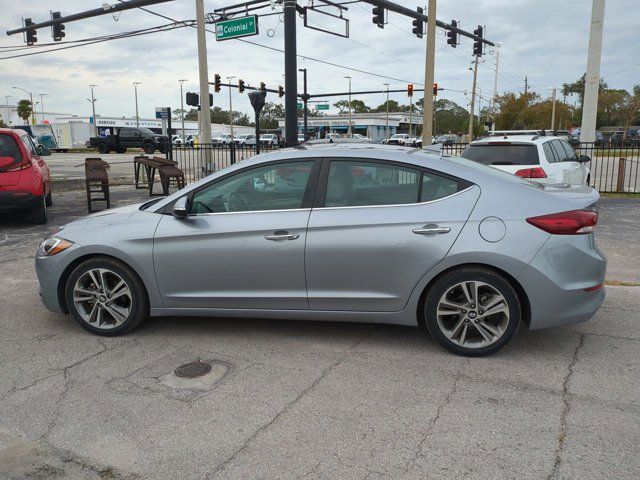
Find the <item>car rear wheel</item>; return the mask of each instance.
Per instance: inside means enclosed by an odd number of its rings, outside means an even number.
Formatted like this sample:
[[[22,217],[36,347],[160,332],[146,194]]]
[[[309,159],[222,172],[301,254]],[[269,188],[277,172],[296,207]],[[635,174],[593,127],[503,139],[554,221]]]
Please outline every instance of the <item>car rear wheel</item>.
[[[98,152],[102,154],[107,154],[110,152],[110,148],[108,147],[106,143],[99,143],[97,147]]]
[[[45,198],[45,203],[46,207],[51,207],[53,203],[52,200],[52,193],[53,192],[49,191]]]
[[[516,332],[520,322],[521,310],[519,299],[513,287],[504,277],[489,269],[478,267],[466,267],[449,272],[438,279],[426,296],[424,306],[424,320],[429,333],[441,346],[457,354],[467,356],[482,356],[496,353],[509,342]]]
[[[103,257],[98,257],[84,261],[72,272],[67,281],[65,291],[66,305],[79,324],[88,331],[105,336],[113,336],[123,334],[131,330],[137,326],[149,316],[149,304],[145,288],[142,282],[135,272],[125,264],[115,259]]]
[[[37,206],[31,210],[31,218],[33,223],[38,224],[45,224],[47,221],[47,202],[46,198],[43,187],[43,192]]]
[[[155,151],[155,147],[154,145],[150,143],[146,143],[143,148],[144,152],[147,154],[153,154]]]
[[[127,148],[125,147],[118,147],[116,150],[117,153],[119,154],[123,154],[127,152]]]

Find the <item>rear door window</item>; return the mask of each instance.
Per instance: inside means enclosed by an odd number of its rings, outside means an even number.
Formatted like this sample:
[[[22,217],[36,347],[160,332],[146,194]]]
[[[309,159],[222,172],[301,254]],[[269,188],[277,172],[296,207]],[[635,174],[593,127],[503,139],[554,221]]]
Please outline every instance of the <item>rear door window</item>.
[[[561,144],[562,143],[558,140],[552,140],[550,143],[558,158],[558,162],[563,162],[567,159],[567,155]]]
[[[578,159],[577,155],[571,146],[567,143],[563,141],[559,141],[560,144],[564,150],[566,155],[567,161],[578,161]]]
[[[0,157],[8,157],[13,159],[13,162],[7,164],[0,167],[0,173],[13,169],[20,165],[22,161],[22,154],[15,139],[10,135],[4,134],[0,134]]]
[[[550,142],[547,142],[543,143],[543,149],[545,153],[545,155],[549,163],[555,163],[559,161],[559,160],[555,152],[552,147]]]
[[[462,155],[462,157],[486,165],[539,165],[539,158],[537,146],[532,144],[514,144],[505,142],[503,143],[493,143],[469,145]]]

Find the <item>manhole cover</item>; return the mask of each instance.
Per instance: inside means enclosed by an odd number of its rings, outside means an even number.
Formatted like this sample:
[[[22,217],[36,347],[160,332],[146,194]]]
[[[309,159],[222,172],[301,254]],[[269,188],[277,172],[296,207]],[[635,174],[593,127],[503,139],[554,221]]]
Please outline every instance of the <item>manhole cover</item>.
[[[211,364],[201,361],[196,361],[181,365],[176,368],[174,372],[176,376],[186,378],[194,378],[203,376],[210,372],[212,368]]]

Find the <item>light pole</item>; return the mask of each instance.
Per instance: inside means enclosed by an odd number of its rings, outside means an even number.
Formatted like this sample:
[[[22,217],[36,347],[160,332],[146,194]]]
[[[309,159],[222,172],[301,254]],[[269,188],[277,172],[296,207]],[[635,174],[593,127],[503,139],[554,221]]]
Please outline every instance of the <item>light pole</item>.
[[[181,110],[181,120],[182,138],[182,142],[186,141],[185,140],[185,135],[184,114],[184,102],[183,87],[183,83],[188,80],[186,79],[179,79],[180,88]]]
[[[555,122],[556,102],[556,95],[557,87],[551,87],[552,91],[552,105],[551,126],[551,131],[554,132],[555,130]]]
[[[12,97],[11,95],[5,95],[6,104],[7,114],[7,125],[11,125],[11,110],[9,104],[9,98],[13,98]]]
[[[232,96],[231,83],[232,80],[236,78],[235,76],[229,76],[225,78],[227,78],[229,86],[229,117],[230,129],[231,139],[232,143],[234,141],[233,122]]]
[[[23,91],[28,94],[29,94],[30,98],[30,101],[32,109],[31,115],[32,119],[32,124],[35,125],[36,123],[35,115],[35,111],[32,92],[30,92],[23,88],[14,86],[13,89],[17,89]]]
[[[89,84],[91,91],[91,99],[90,101],[92,105],[93,127],[93,136],[97,138],[97,120],[95,110],[95,102],[96,100],[94,96],[94,88],[98,86],[97,84],[91,84],[90,86]]]
[[[389,88],[390,84],[388,83],[383,83],[384,86],[386,86],[386,121],[385,134],[385,138],[388,139],[389,137]]]
[[[143,82],[133,82],[135,93],[135,98],[136,118],[136,127],[139,127],[139,119],[138,104],[138,100],[137,87]]]
[[[351,101],[351,85],[352,77],[350,76],[346,76],[343,78],[348,79],[349,85],[349,90],[348,111],[348,137],[352,136],[352,122]]]
[[[44,104],[43,97],[47,95],[46,93],[41,93],[39,94],[40,100],[41,110],[42,120],[43,125],[44,123],[45,118],[44,113]]]
[[[306,141],[308,137],[308,101],[307,94],[308,96],[307,87],[307,68],[303,68],[298,70],[298,71],[303,73],[303,106],[304,110],[303,115],[303,124],[304,140]]]

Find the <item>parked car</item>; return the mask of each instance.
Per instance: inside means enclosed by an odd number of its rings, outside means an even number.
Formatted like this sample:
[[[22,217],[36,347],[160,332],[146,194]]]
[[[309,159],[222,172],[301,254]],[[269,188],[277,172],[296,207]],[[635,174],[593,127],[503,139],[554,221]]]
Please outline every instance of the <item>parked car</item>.
[[[274,146],[278,146],[279,144],[279,140],[277,135],[275,134],[261,134],[260,137],[260,141],[261,145]]]
[[[304,135],[303,134],[299,134],[298,133],[297,138],[298,143],[304,143],[306,140]]]
[[[444,134],[438,136],[434,139],[434,143],[436,143],[444,145],[451,145],[453,144],[460,143],[460,138],[458,135],[452,134]]]
[[[32,222],[40,224],[47,222],[47,207],[52,205],[51,181],[49,168],[45,161],[42,157],[50,155],[50,151],[44,146],[35,144],[29,134],[19,129],[0,128],[0,211],[21,211],[30,212]]]
[[[179,135],[172,135],[171,140],[172,144],[176,146],[179,146],[184,144],[184,142],[183,138]]]
[[[221,147],[229,147],[234,141],[234,136],[233,136],[229,134],[221,134],[212,138],[212,143],[214,146]]]
[[[410,138],[408,134],[394,134],[388,139],[387,139],[386,143],[390,145],[404,145],[408,143]]]
[[[555,137],[525,136],[517,135],[511,137],[505,136],[499,139],[492,137],[486,137],[475,141],[469,144],[463,153],[462,157],[502,170],[520,177],[534,180],[541,183],[558,184],[588,185],[590,181],[590,172],[587,164],[591,161],[587,155],[578,156],[569,143],[564,140]]]
[[[511,340],[521,323],[532,330],[587,321],[603,302],[606,260],[597,248],[593,234],[597,221],[598,194],[593,188],[538,185],[469,160],[430,154],[424,150],[357,144],[293,148],[264,154],[231,166],[162,199],[101,212],[66,225],[42,242],[35,261],[44,306],[55,312],[70,312],[83,328],[100,335],[124,334],[151,316],[190,316],[276,318],[365,321],[425,327],[441,346],[461,355],[478,356],[496,352]]]
[[[185,136],[184,141],[184,145],[186,146],[193,147],[195,142],[196,143],[197,143],[198,135],[196,134],[189,134]]]
[[[100,154],[107,154],[113,151],[120,153],[125,153],[128,148],[142,148],[146,154],[153,154],[157,149],[162,153],[166,152],[170,140],[168,136],[157,134],[147,128],[125,127],[114,127],[108,136],[104,137],[92,137],[89,139],[88,146],[97,149]]]
[[[256,145],[256,136],[252,134],[243,134],[235,136],[235,141],[236,145],[241,146]]]
[[[581,131],[578,127],[571,132],[567,141],[574,147],[579,146],[580,142],[580,135]],[[596,146],[602,146],[604,142],[604,138],[602,133],[596,130],[595,135],[595,140],[594,142]]]

